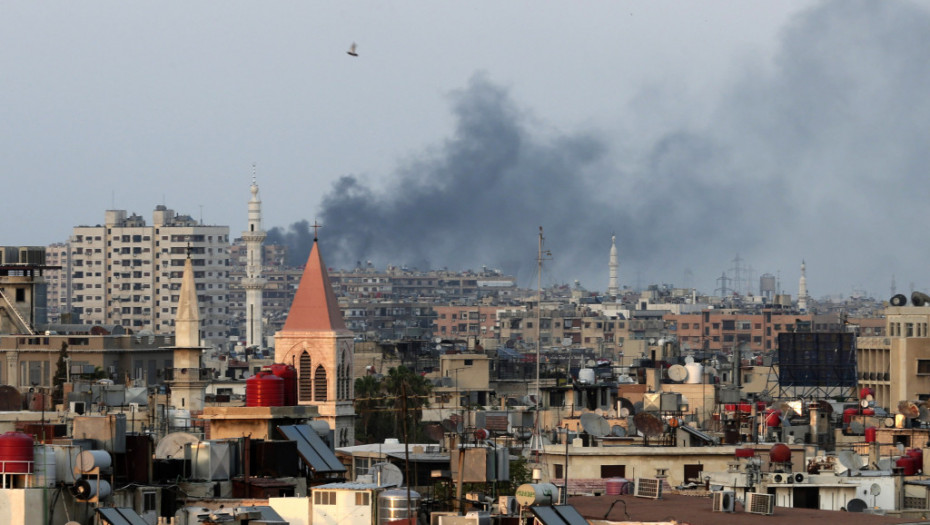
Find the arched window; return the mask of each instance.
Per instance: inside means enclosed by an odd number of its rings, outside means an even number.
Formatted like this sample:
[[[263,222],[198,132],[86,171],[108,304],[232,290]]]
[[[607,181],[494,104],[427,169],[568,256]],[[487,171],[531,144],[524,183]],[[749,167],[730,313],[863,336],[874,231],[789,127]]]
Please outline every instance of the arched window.
[[[322,365],[318,365],[314,374],[314,401],[327,401],[327,390],[328,386],[327,381],[327,374],[325,369]]]
[[[312,365],[310,356],[308,352],[304,351],[300,356],[298,374],[299,378],[298,383],[298,401],[311,401],[312,387]]]

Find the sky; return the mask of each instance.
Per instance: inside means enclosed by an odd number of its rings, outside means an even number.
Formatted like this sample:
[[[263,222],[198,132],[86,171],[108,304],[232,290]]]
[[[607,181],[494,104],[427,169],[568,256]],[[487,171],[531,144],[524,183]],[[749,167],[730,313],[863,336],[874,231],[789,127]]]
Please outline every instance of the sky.
[[[7,220],[0,222],[0,245],[43,245],[67,240],[73,226],[100,224],[106,209],[124,209],[147,218],[159,203],[209,224],[229,225],[233,236],[244,229],[253,168],[261,189],[265,229],[304,258],[308,223],[321,222],[320,241],[328,266],[351,267],[361,263],[458,270],[496,268],[534,286],[539,227],[546,237],[543,285],[580,282],[588,290],[605,290],[611,236],[616,236],[622,286],[670,283],[712,294],[739,263],[745,283],[730,283],[730,289],[757,289],[761,273],[776,275],[784,292],[796,295],[801,262],[806,261],[808,288],[813,297],[865,294],[887,300],[894,279],[898,292],[930,289],[926,266],[930,253],[922,219],[930,197],[930,97],[930,1],[626,2],[487,1],[323,2],[31,2],[14,0],[0,5],[0,160]],[[345,53],[355,41],[359,57]]]

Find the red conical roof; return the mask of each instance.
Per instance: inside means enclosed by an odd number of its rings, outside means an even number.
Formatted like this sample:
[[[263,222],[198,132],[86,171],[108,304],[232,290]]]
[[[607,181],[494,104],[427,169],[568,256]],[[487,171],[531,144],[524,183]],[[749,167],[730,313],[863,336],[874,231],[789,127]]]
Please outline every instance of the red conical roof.
[[[315,239],[310,254],[286,321],[282,331],[326,331],[345,330],[346,327],[321,256],[318,244]]]

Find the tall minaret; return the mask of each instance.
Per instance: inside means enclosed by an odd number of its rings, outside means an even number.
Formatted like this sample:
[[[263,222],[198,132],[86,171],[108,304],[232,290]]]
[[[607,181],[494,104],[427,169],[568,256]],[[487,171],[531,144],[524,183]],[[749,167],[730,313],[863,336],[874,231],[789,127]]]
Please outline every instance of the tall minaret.
[[[798,310],[802,312],[807,312],[807,305],[808,297],[806,277],[806,266],[805,261],[802,260],[801,269],[801,275],[799,280],[798,301]]]
[[[209,369],[203,368],[201,358],[203,350],[207,348],[201,346],[200,327],[200,314],[196,287],[189,253],[184,265],[175,321],[175,346],[170,348],[173,352],[173,374],[169,383],[171,390],[171,404],[176,408],[197,412],[203,410],[204,402],[204,389],[210,377],[206,374]]]
[[[246,294],[246,347],[256,346],[260,348],[264,346],[262,327],[263,321],[263,288],[266,281],[261,277],[262,265],[262,244],[266,236],[266,232],[262,230],[261,219],[261,201],[259,197],[259,190],[254,174],[250,189],[251,195],[248,205],[248,230],[242,233],[242,239],[246,243],[247,253],[246,275],[241,281]]]
[[[615,244],[615,236],[612,236],[611,241],[611,245],[609,259],[609,281],[607,295],[611,297],[616,298],[619,293],[618,280],[618,263],[617,250]]]

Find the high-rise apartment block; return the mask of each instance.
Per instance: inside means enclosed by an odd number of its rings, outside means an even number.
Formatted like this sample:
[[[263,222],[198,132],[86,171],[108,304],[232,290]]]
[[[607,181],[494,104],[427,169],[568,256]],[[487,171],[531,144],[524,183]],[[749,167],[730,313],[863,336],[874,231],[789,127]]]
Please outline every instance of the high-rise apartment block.
[[[223,346],[226,342],[228,330],[229,227],[204,225],[186,215],[180,215],[160,204],[153,213],[153,225],[147,226],[143,217],[120,210],[106,211],[104,225],[74,227],[71,239],[69,267],[62,265],[70,274],[70,293],[60,292],[59,297],[70,297],[74,322],[98,325],[120,325],[136,332],[149,330],[157,334],[172,333],[185,259],[190,253],[201,316],[202,339],[205,345]],[[64,309],[60,299],[58,307]]]

